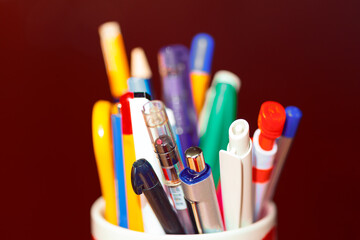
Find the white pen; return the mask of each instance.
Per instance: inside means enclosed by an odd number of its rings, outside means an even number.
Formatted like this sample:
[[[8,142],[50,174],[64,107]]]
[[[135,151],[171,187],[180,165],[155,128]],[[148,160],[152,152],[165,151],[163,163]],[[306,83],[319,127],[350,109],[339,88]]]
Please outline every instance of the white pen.
[[[238,119],[232,123],[229,129],[229,143],[226,151],[220,150],[219,154],[220,166],[220,174],[223,204],[225,223],[227,231],[250,225],[253,221],[253,211],[252,188],[252,143],[249,136],[249,125],[246,120]]]

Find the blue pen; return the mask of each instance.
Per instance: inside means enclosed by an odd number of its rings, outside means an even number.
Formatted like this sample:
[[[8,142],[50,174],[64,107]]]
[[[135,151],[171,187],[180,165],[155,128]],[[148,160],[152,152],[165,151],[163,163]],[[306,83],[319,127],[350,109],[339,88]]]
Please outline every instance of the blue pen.
[[[124,166],[122,144],[122,135],[121,114],[112,114],[111,117],[112,134],[113,142],[114,164],[115,176],[115,187],[117,207],[118,225],[124,228],[128,228],[127,205],[126,193],[125,178]]]
[[[203,107],[205,98],[206,92],[209,86],[211,73],[211,66],[213,57],[214,47],[214,39],[209,34],[203,33],[198,33],[193,39],[191,44],[190,55],[190,76],[192,89],[192,93],[193,99],[197,114],[199,115]]]
[[[281,172],[287,157],[289,151],[295,136],[302,117],[302,112],[298,107],[294,106],[289,106],[285,108],[286,118],[284,128],[281,136],[278,140],[277,145],[278,143],[278,150],[274,160],[274,167],[273,171],[267,192],[264,198],[271,201],[275,192],[277,183],[279,179]]]

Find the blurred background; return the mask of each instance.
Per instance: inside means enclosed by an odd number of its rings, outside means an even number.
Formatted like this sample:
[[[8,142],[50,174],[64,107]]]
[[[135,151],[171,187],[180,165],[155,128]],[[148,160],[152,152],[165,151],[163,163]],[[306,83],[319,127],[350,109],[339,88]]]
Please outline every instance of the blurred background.
[[[303,110],[303,119],[280,180],[275,198],[278,208],[278,234],[280,239],[359,239],[360,235],[355,227],[358,220],[360,195],[356,171],[360,168],[357,152],[360,84],[360,1],[312,0],[203,1],[87,0],[34,0],[28,1],[0,0],[0,49],[1,145],[0,158],[2,163],[1,170],[1,239],[90,239],[90,206],[101,195],[92,147],[91,128],[91,113],[93,104],[100,99],[111,100],[98,34],[98,26],[106,21],[112,20],[120,22],[128,55],[132,48],[140,46],[144,48],[153,71],[156,96],[162,97],[156,57],[158,49],[166,44],[179,43],[189,46],[192,38],[197,32],[206,32],[212,35],[216,42],[212,72],[224,69],[236,73],[242,81],[238,104],[238,117],[249,121],[252,133],[257,127],[257,117],[261,103],[267,100],[280,101],[284,106],[295,105]]]

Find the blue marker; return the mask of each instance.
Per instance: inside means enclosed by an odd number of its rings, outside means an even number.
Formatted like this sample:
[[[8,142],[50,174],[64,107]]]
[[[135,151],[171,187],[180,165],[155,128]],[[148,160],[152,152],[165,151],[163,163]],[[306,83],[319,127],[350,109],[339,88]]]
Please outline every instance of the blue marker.
[[[115,187],[117,208],[118,224],[124,228],[128,228],[127,203],[126,195],[125,178],[124,165],[122,143],[122,133],[121,114],[112,114],[111,117],[112,134],[113,142],[114,164],[115,178]]]

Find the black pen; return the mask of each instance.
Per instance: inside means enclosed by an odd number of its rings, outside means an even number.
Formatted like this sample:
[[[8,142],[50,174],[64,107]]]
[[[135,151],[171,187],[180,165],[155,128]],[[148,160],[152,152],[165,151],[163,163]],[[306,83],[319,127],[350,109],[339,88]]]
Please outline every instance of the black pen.
[[[185,234],[184,230],[179,220],[175,211],[171,205],[169,200],[156,175],[151,165],[146,159],[140,159],[133,163],[131,174],[131,181],[134,192],[138,195],[144,193],[145,196],[159,221],[164,230],[168,234]]]

